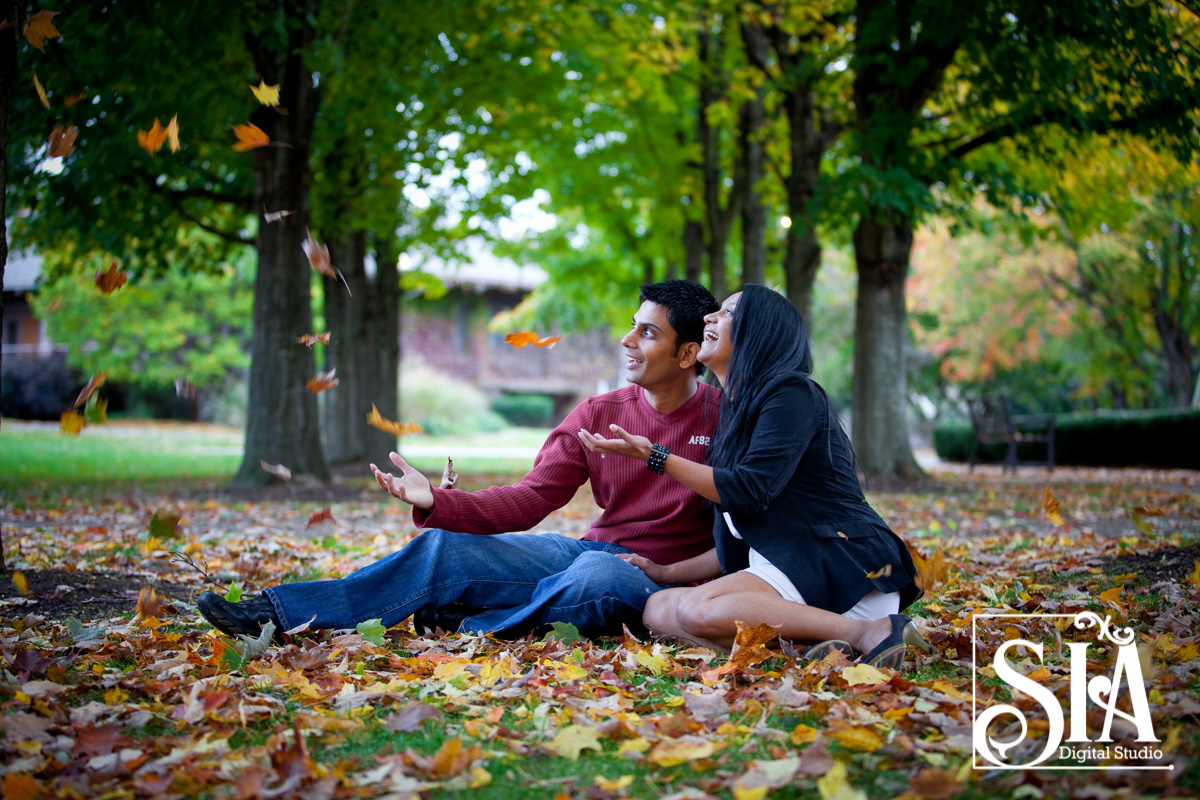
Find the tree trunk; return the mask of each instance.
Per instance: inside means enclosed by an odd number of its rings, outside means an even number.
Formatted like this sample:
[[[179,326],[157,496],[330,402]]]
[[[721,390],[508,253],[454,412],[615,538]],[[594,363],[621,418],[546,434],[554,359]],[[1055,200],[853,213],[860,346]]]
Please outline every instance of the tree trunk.
[[[790,172],[786,180],[788,214],[792,224],[787,230],[784,266],[786,293],[788,298],[800,311],[811,331],[812,292],[821,258],[821,247],[816,232],[812,203],[819,179],[819,166],[829,139],[825,131],[816,130],[813,119],[813,89],[807,83],[792,87],[785,95],[784,103],[789,122]]]
[[[906,369],[907,329],[905,287],[913,236],[911,221],[894,212],[882,221],[864,216],[855,230],[854,243],[858,278],[855,332],[855,353],[851,428],[853,441],[861,466],[869,477],[916,477],[924,474],[916,462],[909,442],[906,415],[907,381]]]
[[[325,321],[332,338],[325,352],[325,370],[336,369],[339,383],[335,390],[325,393],[323,414],[325,455],[330,464],[339,464],[361,460],[365,453],[365,416],[369,410],[370,378],[366,362],[369,358],[367,305],[370,301],[370,290],[365,270],[365,235],[361,232],[352,232],[343,241],[329,243],[332,262],[346,278],[346,285],[336,278],[324,277],[323,282]]]
[[[685,258],[685,279],[695,282],[701,282],[703,273],[704,241],[704,232],[703,223],[697,220],[688,220],[684,225],[683,239]]]
[[[311,268],[301,248],[309,220],[308,194],[310,145],[320,94],[303,59],[315,38],[316,0],[282,0],[272,5],[276,19],[266,21],[264,28],[286,29],[286,37],[280,40],[273,31],[262,40],[249,36],[247,41],[263,81],[281,86],[281,104],[289,111],[286,116],[265,105],[254,112],[250,120],[281,145],[258,148],[253,153],[255,176],[255,208],[259,209],[258,258],[253,315],[252,347],[244,459],[233,481],[235,486],[261,486],[273,480],[260,466],[260,461],[287,466],[295,474],[308,474],[327,482],[330,476],[322,449],[316,397],[304,387],[316,371],[313,351],[296,342],[297,337],[312,332]],[[268,225],[261,214],[265,211],[290,210],[296,212]]]
[[[371,380],[370,393],[367,404],[375,402],[384,416],[402,421],[399,406],[399,380],[400,292],[398,256],[393,247],[394,234],[389,230],[375,235],[374,248],[376,266],[368,304],[369,325],[366,370]],[[388,463],[388,454],[396,448],[396,436],[367,425],[364,436],[364,459],[380,465]]]
[[[1153,320],[1160,343],[1160,351],[1166,363],[1166,389],[1172,407],[1189,408],[1197,376],[1194,347],[1184,319],[1184,299],[1187,294],[1188,277],[1183,265],[1189,256],[1183,240],[1182,223],[1175,221],[1170,224],[1170,241],[1161,242],[1159,259],[1157,265],[1159,276],[1157,291],[1152,297]],[[1172,298],[1172,265],[1178,265],[1178,295]],[[1144,259],[1146,250],[1142,250]]]
[[[743,104],[740,116],[739,135],[743,178],[741,207],[742,227],[742,283],[765,284],[767,210],[761,196],[759,184],[764,175],[765,153],[762,135],[766,115],[764,101],[765,88],[759,88],[755,98]],[[745,48],[753,51],[751,58],[757,63],[766,62],[768,46],[762,26],[756,23],[747,23],[742,25]]]
[[[24,25],[24,4],[15,0],[0,0],[0,19],[11,21],[11,25],[5,30],[0,30],[0,286],[2,286],[8,256],[6,191],[7,185],[7,154],[12,93],[15,84],[18,79],[17,60],[20,33]],[[0,573],[7,573],[8,569],[4,556],[3,523],[0,519]],[[0,331],[3,331],[3,309],[0,303]],[[2,351],[0,351],[0,366],[2,366]]]

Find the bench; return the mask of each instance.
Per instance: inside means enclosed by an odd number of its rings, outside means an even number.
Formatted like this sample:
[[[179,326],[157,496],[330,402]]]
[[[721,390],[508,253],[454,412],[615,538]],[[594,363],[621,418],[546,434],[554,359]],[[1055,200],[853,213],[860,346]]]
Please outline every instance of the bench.
[[[1053,471],[1055,456],[1055,416],[1051,414],[1011,415],[1008,399],[1005,395],[985,395],[969,400],[974,436],[969,462],[969,469],[973,470],[982,445],[1006,445],[1006,451],[1002,461],[1003,472],[1011,468],[1014,476],[1018,465],[1018,446],[1028,444],[1044,444],[1046,449],[1046,461],[1020,462],[1029,465],[1045,465],[1048,471]]]

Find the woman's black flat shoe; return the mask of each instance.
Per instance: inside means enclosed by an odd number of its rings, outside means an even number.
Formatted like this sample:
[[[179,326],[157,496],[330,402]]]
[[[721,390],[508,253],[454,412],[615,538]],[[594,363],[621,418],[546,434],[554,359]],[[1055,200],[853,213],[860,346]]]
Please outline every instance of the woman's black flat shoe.
[[[891,634],[862,659],[863,663],[876,667],[886,667],[897,671],[903,667],[907,645],[918,646],[931,653],[935,652],[933,646],[921,633],[909,617],[899,614],[889,615],[891,626]]]

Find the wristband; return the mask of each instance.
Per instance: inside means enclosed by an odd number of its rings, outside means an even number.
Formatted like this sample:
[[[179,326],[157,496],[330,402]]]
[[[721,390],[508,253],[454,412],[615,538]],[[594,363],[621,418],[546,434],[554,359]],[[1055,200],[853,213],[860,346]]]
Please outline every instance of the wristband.
[[[653,444],[651,453],[647,460],[647,468],[660,475],[664,474],[666,460],[670,453],[670,450],[664,446],[659,444]]]

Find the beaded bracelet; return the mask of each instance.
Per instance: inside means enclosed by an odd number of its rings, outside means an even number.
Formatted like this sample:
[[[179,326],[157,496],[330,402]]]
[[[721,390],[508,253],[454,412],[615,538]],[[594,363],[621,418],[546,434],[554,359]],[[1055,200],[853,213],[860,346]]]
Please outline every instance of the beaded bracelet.
[[[665,467],[665,463],[671,450],[660,444],[653,444],[651,453],[647,460],[647,468],[660,475],[664,474]]]

